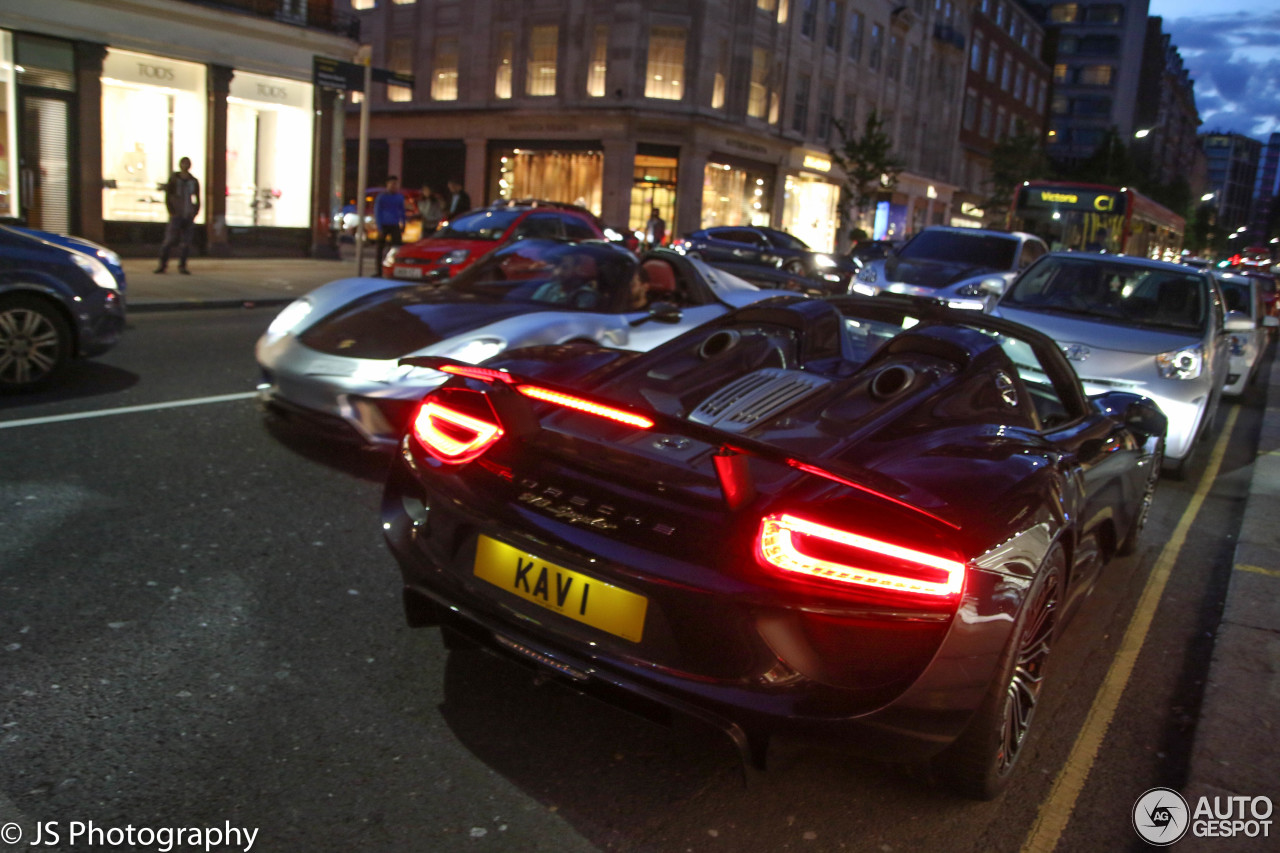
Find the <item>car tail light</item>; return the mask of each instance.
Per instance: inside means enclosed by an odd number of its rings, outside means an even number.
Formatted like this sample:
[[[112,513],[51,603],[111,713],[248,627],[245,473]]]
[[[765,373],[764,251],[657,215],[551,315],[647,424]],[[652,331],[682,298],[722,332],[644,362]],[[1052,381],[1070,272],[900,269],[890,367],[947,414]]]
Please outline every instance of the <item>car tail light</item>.
[[[412,434],[433,457],[446,464],[462,464],[476,459],[503,435],[503,429],[486,395],[476,392],[456,391],[449,395],[428,395],[413,419]]]
[[[523,395],[534,399],[555,404],[560,406],[611,420],[641,429],[651,429],[654,425],[653,420],[642,415],[538,386],[528,385],[517,385],[517,391]]]
[[[908,548],[786,514],[771,514],[762,520],[756,544],[757,557],[766,567],[815,580],[914,596],[936,601],[958,597],[963,587],[966,564],[954,559]]]

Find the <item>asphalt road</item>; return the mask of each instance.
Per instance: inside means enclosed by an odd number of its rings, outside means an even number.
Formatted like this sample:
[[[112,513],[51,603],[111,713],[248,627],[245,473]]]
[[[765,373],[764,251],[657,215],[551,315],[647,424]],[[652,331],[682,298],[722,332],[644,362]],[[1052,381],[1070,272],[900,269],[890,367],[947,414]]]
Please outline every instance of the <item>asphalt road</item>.
[[[377,512],[384,458],[267,427],[253,400],[245,398],[71,420],[38,419],[248,392],[256,379],[251,346],[274,312],[262,309],[138,314],[117,350],[74,368],[56,390],[0,401],[0,823],[16,822],[26,843],[58,833],[53,850],[88,850],[85,830],[180,827],[257,830],[252,849],[265,851],[720,850],[1015,851],[1021,849],[1089,713],[1148,575],[1201,483],[1162,483],[1143,546],[1133,558],[1117,560],[1054,650],[1045,702],[1018,783],[995,803],[956,799],[913,769],[868,763],[828,743],[782,742],[772,751],[770,772],[744,783],[734,752],[718,735],[689,724],[663,729],[554,686],[535,687],[524,671],[478,652],[446,652],[436,631],[404,628],[396,567],[382,544]],[[1066,805],[1071,818],[1048,850],[1138,850],[1129,809],[1147,788],[1182,783],[1246,488],[1263,402],[1250,396],[1239,403],[1220,469],[1180,553],[1134,672],[1082,791]]]

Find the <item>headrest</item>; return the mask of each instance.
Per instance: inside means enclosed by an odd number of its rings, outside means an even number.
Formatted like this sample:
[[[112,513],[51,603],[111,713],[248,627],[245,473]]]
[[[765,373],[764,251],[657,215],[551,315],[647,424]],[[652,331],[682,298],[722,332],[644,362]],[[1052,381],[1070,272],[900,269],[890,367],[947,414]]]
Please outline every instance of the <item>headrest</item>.
[[[648,281],[650,292],[667,294],[674,293],[677,285],[675,273],[669,262],[659,259],[650,259],[643,262],[642,267]]]

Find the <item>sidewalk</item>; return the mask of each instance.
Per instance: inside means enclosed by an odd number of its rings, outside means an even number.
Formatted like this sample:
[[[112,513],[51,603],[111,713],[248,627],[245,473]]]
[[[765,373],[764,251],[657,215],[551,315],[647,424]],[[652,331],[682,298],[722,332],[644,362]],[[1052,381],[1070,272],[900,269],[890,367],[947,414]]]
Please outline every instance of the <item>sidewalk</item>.
[[[1213,655],[1197,727],[1184,797],[1194,808],[1200,796],[1270,797],[1273,805],[1280,804],[1280,522],[1280,399],[1280,372],[1273,363],[1269,372],[1266,408],[1221,623],[1216,632]],[[1230,850],[1275,850],[1280,829],[1280,813],[1272,817],[1270,838],[1236,839]]]
[[[218,258],[196,257],[189,259],[190,275],[179,274],[176,263],[170,263],[167,273],[155,274],[156,260],[130,257],[123,260],[127,281],[126,299],[130,312],[180,309],[283,305],[327,282],[355,275],[354,249],[346,245],[342,260],[319,260],[307,258]],[[371,251],[366,254],[364,268],[366,276],[374,271]]]

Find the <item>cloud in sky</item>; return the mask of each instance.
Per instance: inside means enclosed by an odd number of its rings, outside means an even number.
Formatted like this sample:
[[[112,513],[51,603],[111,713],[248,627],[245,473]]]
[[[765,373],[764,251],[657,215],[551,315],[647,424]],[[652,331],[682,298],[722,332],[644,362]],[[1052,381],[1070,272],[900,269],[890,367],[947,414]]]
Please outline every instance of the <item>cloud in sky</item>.
[[[1280,132],[1280,9],[1261,10],[1165,18],[1162,26],[1177,47],[1195,84],[1196,100],[1205,131],[1228,130],[1265,140],[1271,132]]]

